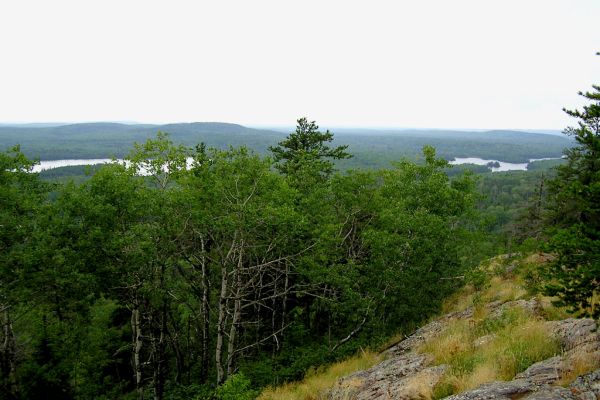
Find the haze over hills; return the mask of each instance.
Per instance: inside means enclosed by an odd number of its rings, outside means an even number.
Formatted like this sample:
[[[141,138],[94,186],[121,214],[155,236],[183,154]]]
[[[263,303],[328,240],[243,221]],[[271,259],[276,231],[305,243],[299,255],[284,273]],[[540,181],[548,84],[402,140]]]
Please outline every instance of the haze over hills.
[[[94,158],[125,157],[133,142],[141,142],[161,131],[169,133],[174,142],[192,146],[202,142],[211,147],[245,146],[264,154],[268,147],[283,139],[293,128],[258,129],[230,123],[208,122],[158,124],[128,124],[113,122],[98,122],[57,125],[47,124],[28,124],[0,125],[0,149],[6,149],[18,144],[28,157],[44,160],[83,158]],[[569,147],[572,142],[567,136],[509,130],[469,131],[430,129],[391,129],[339,128],[331,130],[335,133],[334,143],[347,145],[354,158],[339,163],[343,167],[380,167],[403,157],[413,158],[419,155],[424,144],[434,146],[440,156],[450,160],[456,157],[476,157],[512,162],[526,162],[532,158],[560,157],[564,148]]]

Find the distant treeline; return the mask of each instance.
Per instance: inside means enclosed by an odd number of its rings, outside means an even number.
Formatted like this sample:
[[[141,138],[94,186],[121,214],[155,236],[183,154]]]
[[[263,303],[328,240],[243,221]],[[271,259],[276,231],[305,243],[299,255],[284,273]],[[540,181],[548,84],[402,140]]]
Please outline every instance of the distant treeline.
[[[267,154],[267,148],[284,138],[286,133],[269,130],[247,128],[241,125],[221,123],[201,123],[154,125],[129,125],[113,123],[90,123],[58,126],[24,126],[20,127],[0,126],[0,151],[19,143],[24,154],[30,158],[52,159],[124,157],[134,142],[142,142],[154,136],[158,130],[169,132],[174,142],[188,146],[204,143],[210,147],[225,149],[229,147],[247,146],[261,154]],[[564,137],[552,135],[510,131],[469,132],[434,130],[400,130],[396,131],[344,130],[334,140],[335,145],[347,145],[354,158],[343,160],[338,164],[340,168],[388,168],[391,162],[406,157],[413,159],[419,156],[423,145],[435,146],[439,156],[449,160],[458,157],[476,157],[512,162],[526,162],[531,158],[560,157],[563,149],[570,146],[572,142]]]

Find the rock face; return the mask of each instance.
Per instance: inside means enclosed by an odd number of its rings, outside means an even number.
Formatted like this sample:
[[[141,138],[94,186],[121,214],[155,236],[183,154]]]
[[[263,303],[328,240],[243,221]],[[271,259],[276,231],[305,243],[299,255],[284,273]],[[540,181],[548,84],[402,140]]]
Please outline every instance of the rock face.
[[[594,399],[593,395],[596,399],[600,399],[600,369],[579,377],[570,385],[571,391],[574,393],[583,395],[580,398],[586,398]]]
[[[431,389],[439,380],[445,371],[446,366],[426,367],[431,360],[426,355],[413,353],[391,358],[366,371],[361,371],[344,378],[328,394],[328,399],[355,399],[359,400],[376,399],[410,399],[419,398],[424,387],[423,383]]]
[[[492,382],[481,386],[473,390],[446,398],[450,400],[511,400],[516,399],[539,400],[565,399],[582,400],[593,400],[600,399],[600,369],[595,371],[579,377],[567,388],[559,386],[552,386],[547,383],[535,382],[529,379],[525,378],[516,379],[509,382]]]
[[[549,330],[561,343],[564,353],[532,365],[509,382],[490,382],[474,389],[448,398],[454,400],[496,399],[500,400],[529,399],[572,399],[587,400],[600,399],[600,369],[579,377],[567,388],[556,385],[563,375],[576,372],[573,367],[582,354],[600,359],[600,336],[595,322],[590,319],[568,319],[560,321],[550,321],[546,323]],[[427,340],[438,334],[453,320],[472,318],[473,308],[460,312],[449,314],[422,327],[413,334],[385,351],[389,358],[368,370],[358,372],[341,379],[327,394],[328,400],[370,400],[423,399],[428,398],[432,388],[439,382],[447,368],[445,365],[431,366],[432,358],[426,354],[417,354],[416,349]],[[520,300],[504,303],[492,303],[487,306],[491,315],[501,315],[502,311],[509,307],[521,307],[535,315],[539,308],[539,301],[533,300]]]

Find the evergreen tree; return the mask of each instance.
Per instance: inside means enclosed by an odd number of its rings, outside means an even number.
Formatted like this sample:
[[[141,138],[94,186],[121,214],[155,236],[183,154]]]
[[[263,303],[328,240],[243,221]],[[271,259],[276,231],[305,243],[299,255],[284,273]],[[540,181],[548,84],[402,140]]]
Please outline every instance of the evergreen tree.
[[[559,167],[556,178],[549,182],[549,190],[553,200],[550,206],[550,225],[554,226],[549,247],[557,256],[556,262],[552,263],[551,270],[555,283],[548,286],[548,293],[559,297],[561,303],[569,306],[573,312],[598,318],[600,314],[600,306],[598,295],[600,286],[600,86],[592,85],[593,91],[578,93],[590,102],[580,110],[563,110],[569,115],[579,120],[577,126],[566,128],[565,133],[574,137],[578,146],[566,151],[567,164]]]
[[[334,164],[331,160],[336,160],[350,158],[350,154],[346,152],[347,145],[343,146],[331,147],[326,144],[333,141],[333,134],[328,130],[324,133],[320,132],[318,127],[314,121],[310,122],[305,118],[301,118],[297,120],[297,126],[295,132],[290,134],[284,141],[279,142],[277,146],[270,146],[269,150],[273,153],[275,161],[277,162],[276,167],[280,172],[286,175],[311,175],[315,177],[327,178],[332,173]]]

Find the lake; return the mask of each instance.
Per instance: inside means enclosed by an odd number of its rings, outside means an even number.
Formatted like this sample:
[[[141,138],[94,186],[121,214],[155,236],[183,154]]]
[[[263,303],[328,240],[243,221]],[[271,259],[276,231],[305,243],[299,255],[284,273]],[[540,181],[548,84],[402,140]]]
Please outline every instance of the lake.
[[[46,170],[62,167],[71,166],[91,165],[102,164],[106,164],[115,161],[122,164],[123,160],[121,159],[117,159],[115,160],[107,158],[102,159],[73,159],[51,160],[41,161],[33,167],[33,172],[40,172]],[[188,167],[191,167],[193,159],[190,156],[186,159]],[[140,172],[139,172],[142,176],[147,174],[146,170],[142,168]],[[129,165],[129,162],[126,162],[126,165]]]
[[[44,170],[52,169],[56,168],[69,166],[88,165],[102,164],[109,163],[113,161],[112,159],[105,158],[103,159],[72,159],[54,160],[42,161],[38,164],[33,167],[33,172],[40,172]],[[116,161],[122,161],[121,159]]]
[[[448,163],[453,165],[468,164],[482,165],[484,166],[490,163],[497,163],[500,165],[497,167],[490,167],[492,172],[500,172],[521,170],[523,171],[527,170],[528,164],[535,161],[552,160],[559,159],[561,158],[549,158],[531,159],[526,163],[513,163],[505,162],[497,160],[487,160],[479,158],[471,157],[466,158],[456,158]]]
[[[529,159],[528,163],[510,163],[497,160],[489,160],[473,157],[468,157],[466,158],[456,158],[448,163],[454,165],[467,164],[484,165],[484,166],[491,162],[494,163],[498,162],[499,167],[491,167],[492,172],[498,172],[518,170],[527,170],[528,164],[535,161],[561,159],[559,158],[551,158]],[[103,164],[112,162],[112,159],[104,158],[102,159],[74,159],[52,160],[42,161],[33,167],[33,172],[39,172],[50,169],[68,166],[86,165]],[[188,164],[191,164],[191,159],[188,159]],[[115,161],[122,162],[121,158]]]

